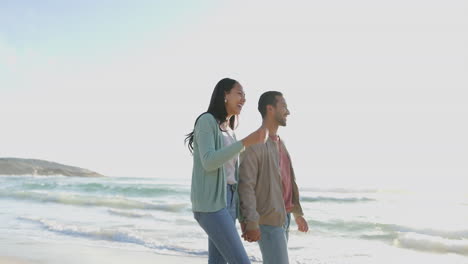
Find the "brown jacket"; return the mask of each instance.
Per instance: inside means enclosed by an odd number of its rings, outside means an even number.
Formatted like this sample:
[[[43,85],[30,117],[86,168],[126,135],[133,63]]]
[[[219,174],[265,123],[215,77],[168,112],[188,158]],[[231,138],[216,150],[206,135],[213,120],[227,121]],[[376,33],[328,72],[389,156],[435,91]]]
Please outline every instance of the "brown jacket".
[[[264,225],[280,226],[284,225],[286,216],[286,211],[282,191],[282,179],[280,174],[279,161],[279,153],[276,143],[269,138],[265,144],[257,144],[248,148],[241,154],[241,158],[239,178],[239,191],[241,219],[247,224],[247,230],[259,229],[259,224]],[[295,176],[291,161],[291,177],[293,193],[292,201],[294,205],[292,212],[295,216],[302,216],[303,212],[299,200],[299,191],[295,180]],[[289,154],[281,139],[281,142],[290,160]]]

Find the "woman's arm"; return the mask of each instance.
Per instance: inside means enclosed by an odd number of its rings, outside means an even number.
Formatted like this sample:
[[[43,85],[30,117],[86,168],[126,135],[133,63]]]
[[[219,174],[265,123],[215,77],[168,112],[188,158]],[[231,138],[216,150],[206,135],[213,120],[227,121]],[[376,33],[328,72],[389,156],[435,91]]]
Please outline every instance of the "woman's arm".
[[[228,146],[221,148],[217,150],[215,148],[216,134],[216,130],[219,129],[218,125],[216,121],[213,116],[209,114],[205,114],[199,118],[195,127],[195,131],[194,135],[196,140],[201,161],[202,165],[205,170],[210,171],[215,170],[221,167],[226,162],[242,151],[244,147],[242,141],[238,141]]]

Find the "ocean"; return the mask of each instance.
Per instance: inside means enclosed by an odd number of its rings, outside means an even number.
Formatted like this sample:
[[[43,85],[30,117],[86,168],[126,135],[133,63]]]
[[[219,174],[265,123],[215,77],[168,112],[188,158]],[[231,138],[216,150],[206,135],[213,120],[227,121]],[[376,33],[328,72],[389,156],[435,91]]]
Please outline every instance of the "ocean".
[[[21,239],[35,243],[48,242],[64,244],[70,243],[156,253],[166,255],[207,257],[207,237],[193,218],[190,202],[190,179],[175,179],[120,177],[89,178],[54,176],[0,176],[0,239]],[[296,225],[292,223],[289,244],[289,254],[292,263],[366,264],[371,263],[468,263],[468,193],[444,193],[378,188],[321,188],[317,186],[300,186],[302,205],[311,230],[307,233],[298,232]],[[261,263],[261,255],[257,244],[244,242],[246,249],[253,263]],[[17,255],[22,251],[18,246]]]

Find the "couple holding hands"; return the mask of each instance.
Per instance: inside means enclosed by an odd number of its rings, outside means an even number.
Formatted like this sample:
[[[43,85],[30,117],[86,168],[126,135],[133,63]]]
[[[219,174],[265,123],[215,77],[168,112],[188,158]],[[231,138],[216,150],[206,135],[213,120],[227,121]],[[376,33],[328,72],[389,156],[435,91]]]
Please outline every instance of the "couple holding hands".
[[[299,193],[290,156],[282,140],[277,133],[279,126],[286,126],[287,117],[290,113],[282,93],[274,91],[269,91],[262,94],[258,103],[258,109],[262,117],[262,126],[241,140],[237,140],[234,131],[238,123],[238,117],[246,100],[244,90],[240,83],[232,79],[226,78],[219,81],[214,89],[207,112],[200,115],[195,122],[193,131],[187,135],[186,141],[193,156],[193,166],[191,190],[192,209],[196,220],[208,236],[209,243],[208,250],[209,254],[208,263],[221,263],[242,264],[250,262],[235,225],[235,219],[239,220],[244,240],[259,243],[264,263],[271,263],[285,264],[289,263],[287,246],[290,221],[292,216],[301,232],[308,232],[308,227],[299,200]]]

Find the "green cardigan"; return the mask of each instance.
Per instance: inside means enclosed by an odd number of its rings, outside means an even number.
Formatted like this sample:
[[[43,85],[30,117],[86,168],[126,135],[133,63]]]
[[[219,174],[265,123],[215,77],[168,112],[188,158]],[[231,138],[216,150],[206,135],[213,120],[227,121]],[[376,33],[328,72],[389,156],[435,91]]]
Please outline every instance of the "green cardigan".
[[[224,167],[224,163],[233,158],[244,149],[242,142],[238,141],[224,148],[223,136],[218,123],[212,114],[206,113],[201,115],[195,125],[194,131],[193,152],[193,166],[191,192],[192,210],[195,212],[216,212],[226,207],[226,186],[227,186]],[[239,164],[237,160],[235,176],[237,183],[239,178],[238,168]],[[237,187],[235,194],[237,197]]]

